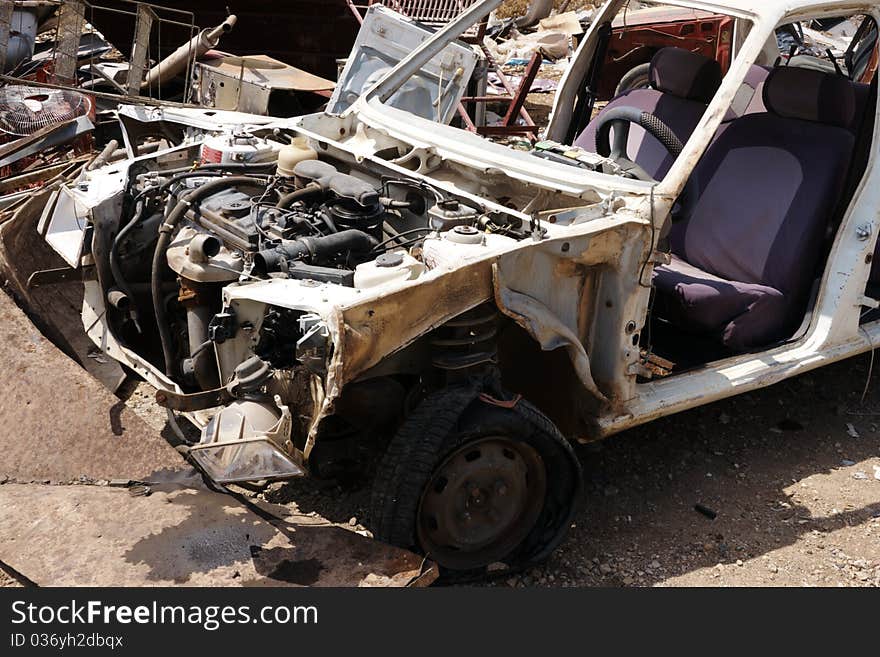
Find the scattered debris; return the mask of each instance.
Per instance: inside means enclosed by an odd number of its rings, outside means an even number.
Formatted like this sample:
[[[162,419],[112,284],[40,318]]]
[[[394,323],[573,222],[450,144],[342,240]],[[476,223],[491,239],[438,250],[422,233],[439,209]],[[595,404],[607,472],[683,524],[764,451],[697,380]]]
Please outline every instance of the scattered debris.
[[[132,497],[146,497],[152,494],[152,489],[150,486],[143,484],[135,484],[128,488],[129,495]]]

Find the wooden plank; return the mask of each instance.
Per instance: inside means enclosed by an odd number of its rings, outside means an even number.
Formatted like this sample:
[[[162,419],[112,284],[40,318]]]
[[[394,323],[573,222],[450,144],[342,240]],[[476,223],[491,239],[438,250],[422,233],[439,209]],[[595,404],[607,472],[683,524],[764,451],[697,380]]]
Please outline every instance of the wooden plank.
[[[140,95],[141,84],[148,64],[149,47],[153,21],[156,17],[154,12],[149,6],[139,3],[137,7],[136,26],[132,49],[127,87],[128,93],[135,96]]]
[[[56,80],[67,83],[75,82],[78,56],[79,45],[85,20],[85,4],[80,0],[65,0],[60,11],[57,34],[57,42],[54,60],[54,76]]]
[[[0,5],[0,73],[5,71],[7,53],[10,37],[12,18],[14,6],[14,2],[2,2]]]

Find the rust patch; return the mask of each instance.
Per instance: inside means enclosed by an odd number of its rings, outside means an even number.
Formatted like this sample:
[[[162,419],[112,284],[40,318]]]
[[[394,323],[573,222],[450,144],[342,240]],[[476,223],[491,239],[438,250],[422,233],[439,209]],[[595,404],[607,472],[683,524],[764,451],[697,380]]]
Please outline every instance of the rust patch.
[[[391,354],[407,346],[424,334],[493,297],[491,267],[493,261],[484,261],[463,267],[429,282],[399,290],[372,302],[348,308],[343,311],[343,321],[341,378],[335,382],[338,387],[350,381]]]
[[[83,476],[92,479],[128,478],[141,480],[157,470],[187,467],[180,455],[160,436],[98,382],[45,338],[6,294],[0,292],[0,314],[5,319],[0,344],[0,387],[4,392],[0,397],[0,451],[3,455],[0,474],[21,481],[47,480],[67,482]]]

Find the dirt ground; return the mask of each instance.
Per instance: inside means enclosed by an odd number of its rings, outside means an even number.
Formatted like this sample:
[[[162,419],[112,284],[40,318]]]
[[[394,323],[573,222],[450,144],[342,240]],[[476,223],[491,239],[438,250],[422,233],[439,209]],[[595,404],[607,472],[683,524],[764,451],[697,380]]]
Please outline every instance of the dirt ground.
[[[544,566],[491,584],[502,586],[880,586],[880,358],[864,403],[861,399],[872,358],[864,355],[775,386],[664,419],[596,444],[577,447],[587,482],[580,510],[564,543]],[[367,535],[368,489],[344,490],[334,485],[317,486],[311,480],[274,484],[260,496],[300,513],[314,514]],[[139,386],[128,403],[149,416],[149,391]]]
[[[863,357],[812,373],[778,386],[668,418],[579,451],[587,480],[583,507],[566,542],[545,566],[507,584],[643,586],[880,586],[880,387],[876,379],[863,404],[861,397],[871,358]],[[718,515],[714,520],[695,509],[696,504]]]
[[[0,567],[0,587],[14,587],[19,585],[15,580]]]

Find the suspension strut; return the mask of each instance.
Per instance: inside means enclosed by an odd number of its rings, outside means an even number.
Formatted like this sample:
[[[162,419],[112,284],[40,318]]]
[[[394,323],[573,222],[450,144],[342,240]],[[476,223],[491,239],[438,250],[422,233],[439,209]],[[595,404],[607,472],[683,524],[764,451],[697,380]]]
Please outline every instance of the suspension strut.
[[[466,312],[445,324],[436,330],[429,340],[433,350],[432,363],[437,369],[446,372],[448,378],[464,378],[497,365],[497,343],[499,314],[494,304],[486,303]]]

